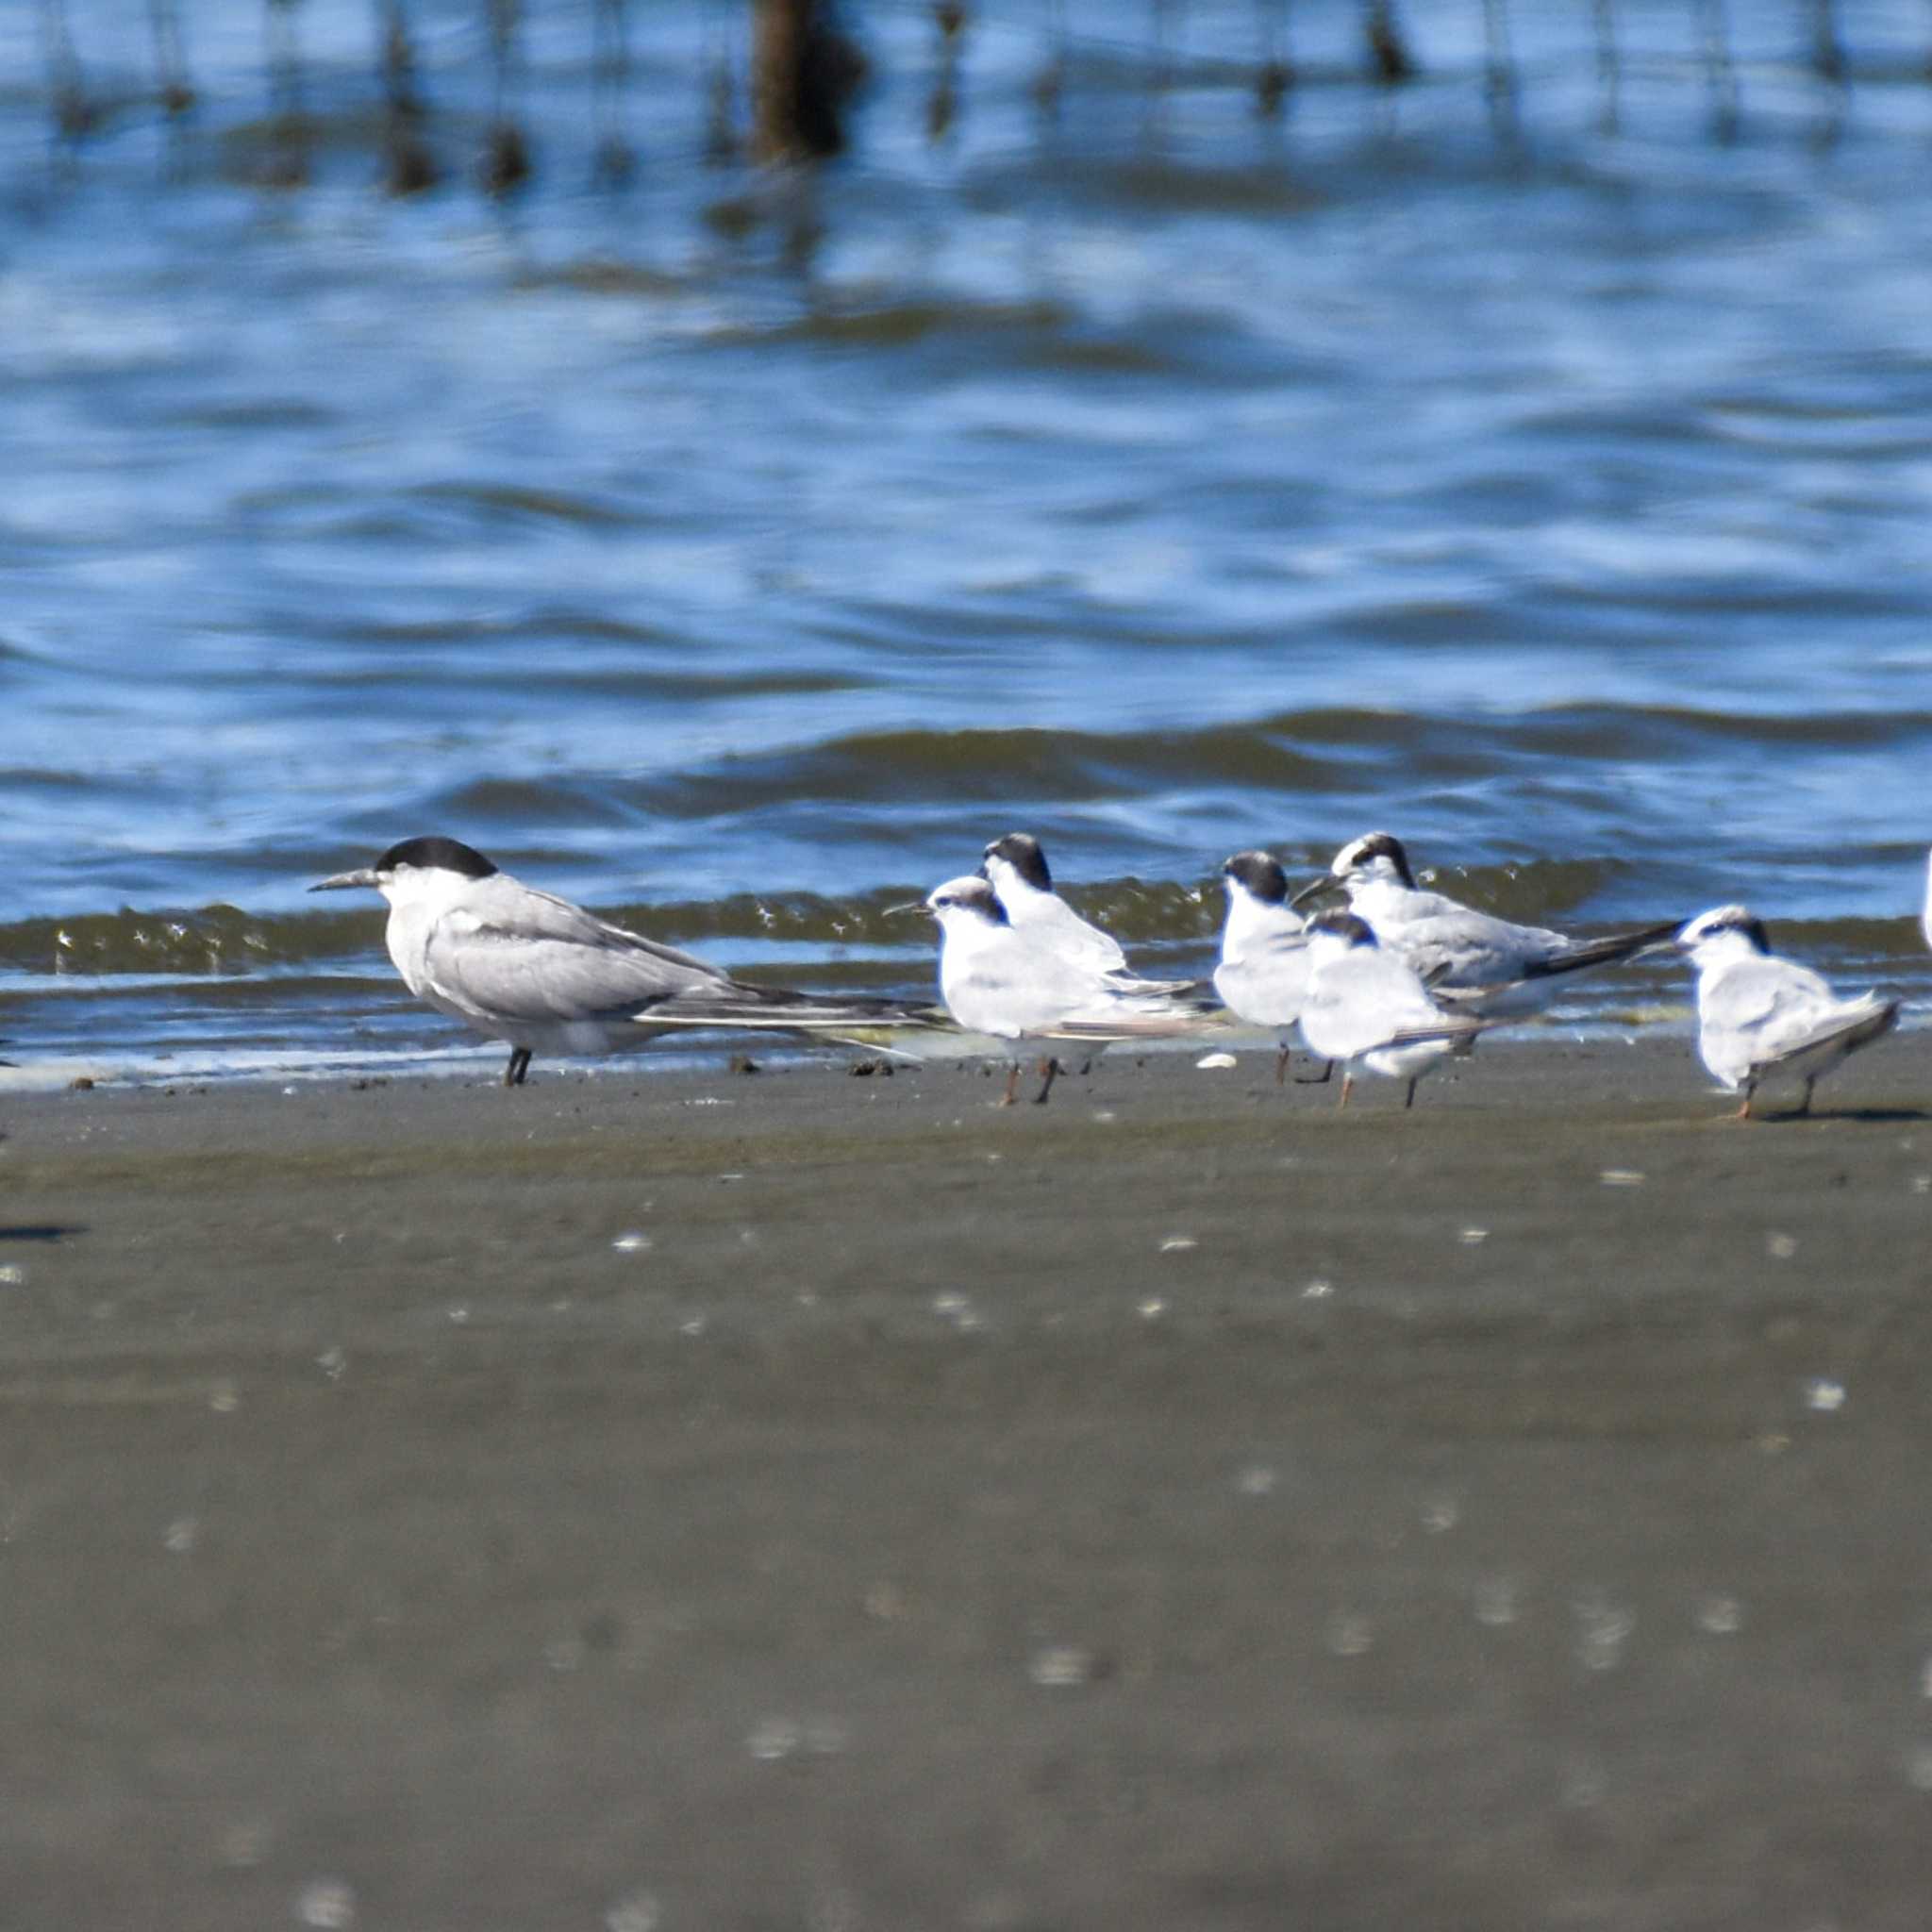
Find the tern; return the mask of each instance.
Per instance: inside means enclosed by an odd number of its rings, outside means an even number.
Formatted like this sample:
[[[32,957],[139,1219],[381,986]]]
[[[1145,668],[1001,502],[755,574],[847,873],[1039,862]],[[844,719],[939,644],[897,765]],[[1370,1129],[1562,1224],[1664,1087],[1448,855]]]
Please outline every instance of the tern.
[[[1391,950],[1384,948],[1368,924],[1354,913],[1333,910],[1313,920],[1307,930],[1308,976],[1299,1024],[1308,1050],[1345,1066],[1340,1105],[1348,1105],[1357,1063],[1385,1077],[1407,1080],[1404,1108],[1412,1107],[1418,1081],[1445,1056],[1469,1052],[1476,1036],[1495,1022],[1441,1008],[1415,970]]]
[[[1852,1000],[1840,997],[1821,974],[1772,953],[1767,929],[1743,905],[1728,905],[1704,912],[1684,926],[1676,942],[1696,968],[1700,1058],[1723,1087],[1744,1094],[1735,1118],[1750,1119],[1757,1087],[1774,1074],[1803,1081],[1803,1095],[1796,1115],[1808,1113],[1815,1083],[1854,1052],[1892,1030],[1903,1002],[1871,991]]]
[[[1555,930],[1516,924],[1418,887],[1402,841],[1387,832],[1372,832],[1342,846],[1327,874],[1294,896],[1297,907],[1324,891],[1342,891],[1351,911],[1371,924],[1382,944],[1407,961],[1440,1001],[1488,1017],[1537,1011],[1549,1003],[1573,972],[1621,962],[1675,939],[1681,921],[1594,941],[1577,940]]]
[[[1090,968],[1124,974],[1131,971],[1119,941],[1111,935],[1080,917],[1055,890],[1045,855],[1037,838],[1015,831],[987,845],[979,872],[992,886],[1012,925],[1051,941],[1056,951]],[[1194,982],[1175,980],[1145,983],[1162,985],[1176,992],[1184,991]]]
[[[485,1036],[510,1043],[504,1085],[522,1085],[534,1053],[587,1055],[624,1050],[668,1032],[701,1029],[765,1031],[857,1041],[868,1029],[930,1025],[931,1015],[885,999],[825,997],[745,983],[703,960],[597,918],[570,901],[519,882],[469,845],[446,837],[422,837],[397,842],[370,866],[322,879],[311,891],[373,888],[389,903],[386,946],[399,975],[417,997]]]
[[[1300,1018],[1307,988],[1309,959],[1307,923],[1290,905],[1287,875],[1278,861],[1265,851],[1250,850],[1231,856],[1223,865],[1227,907],[1219,964],[1213,975],[1213,986],[1230,1010],[1248,1024],[1276,1030],[1280,1040],[1274,1073],[1277,1085],[1283,1081],[1291,1058],[1291,1031]],[[1329,1077],[1325,1072],[1313,1084]]]
[[[944,1005],[959,1026],[1001,1040],[1072,1042],[1095,1051],[1110,1042],[1174,1036],[1194,1030],[1208,1015],[1199,1002],[1178,995],[1171,985],[1093,967],[1065,954],[1049,936],[1016,924],[990,880],[972,874],[945,881],[923,902],[941,925],[940,985]],[[1037,1063],[1042,1083],[1035,1101],[1045,1103],[1059,1067],[1050,1050]],[[1013,1104],[1021,1070],[1015,1058],[1002,1105]]]

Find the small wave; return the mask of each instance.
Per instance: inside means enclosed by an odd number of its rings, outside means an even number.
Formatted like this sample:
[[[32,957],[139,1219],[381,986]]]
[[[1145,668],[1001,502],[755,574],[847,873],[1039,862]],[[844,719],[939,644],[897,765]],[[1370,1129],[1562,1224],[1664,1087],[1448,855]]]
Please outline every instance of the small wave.
[[[720,325],[706,337],[712,346],[728,348],[806,343],[835,347],[901,348],[919,344],[935,338],[993,337],[1066,329],[1077,320],[1074,309],[1055,301],[977,302],[961,298],[827,305],[803,315],[764,326],[742,324]]]
[[[478,521],[555,524],[592,527],[618,527],[637,521],[631,511],[614,503],[584,495],[525,485],[494,484],[454,480],[413,487],[408,493],[414,500],[435,506],[448,506],[473,513]]]
[[[1648,756],[1673,741],[1680,746],[1696,741],[1771,746],[1816,746],[1852,750],[1896,749],[1932,737],[1932,710],[1869,708],[1792,711],[1723,711],[1671,705],[1592,706],[1545,708],[1523,715],[1519,724],[1530,750],[1577,752],[1613,758]]]
[[[62,918],[31,918],[0,926],[0,962],[25,974],[120,974],[216,977],[255,973],[288,964],[345,957],[365,947],[372,922],[333,914],[261,916],[224,904],[191,911],[144,912],[131,909]]]
[[[1051,797],[1074,801],[1138,795],[1152,782],[1208,775],[1224,788],[1249,786],[1287,791],[1321,789],[1333,775],[1321,760],[1305,756],[1270,727],[1227,726],[1190,732],[1096,734],[1040,729],[974,729],[952,732],[891,731],[846,737],[775,754],[730,758],[653,784],[651,804],[682,817],[805,799],[841,800],[862,806],[938,794],[964,805],[1006,805],[1015,797]]]
[[[249,974],[351,976],[363,991],[390,984],[378,908],[257,914],[220,904],[190,912],[125,910],[63,919],[33,918],[0,926],[0,962],[24,984],[48,976],[108,977],[157,989],[185,977],[222,984]],[[718,948],[722,963],[740,963],[746,945],[773,958],[824,960],[841,978],[876,977],[877,961],[931,955],[931,928],[906,911],[931,883],[909,879],[844,894],[731,892],[711,898],[601,904],[598,915],[667,942]],[[1607,931],[1637,920],[1669,918],[1675,908],[1655,905],[1634,913],[1582,916],[1607,894],[1625,898],[1642,868],[1622,858],[1433,866],[1420,850],[1415,856],[1422,882],[1508,919],[1574,924],[1578,932]],[[1207,972],[1224,910],[1218,861],[1189,877],[1128,875],[1057,882],[1082,914],[1136,944],[1206,947],[1200,969]],[[1932,966],[1914,910],[1885,918],[1779,919],[1772,909],[1773,931],[1781,947],[1806,954]],[[1313,880],[1325,870],[1327,851],[1279,845],[1291,875]]]

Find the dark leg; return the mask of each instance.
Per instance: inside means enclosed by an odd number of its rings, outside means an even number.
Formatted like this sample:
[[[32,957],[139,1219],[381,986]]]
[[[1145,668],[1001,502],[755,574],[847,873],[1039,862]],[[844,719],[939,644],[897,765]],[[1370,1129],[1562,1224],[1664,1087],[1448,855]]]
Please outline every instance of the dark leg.
[[[1406,1110],[1412,1108],[1420,1075],[1410,1078],[1407,1084],[1404,1105]]]
[[[1058,1061],[1049,1054],[1041,1059],[1036,1069],[1042,1076],[1042,1084],[1034,1097],[1035,1104],[1043,1104],[1047,1102],[1055,1078],[1059,1071]]]
[[[533,1055],[529,1049],[518,1046],[513,1048],[505,1074],[504,1084],[507,1088],[523,1085]]]
[[[1806,1079],[1802,1099],[1795,1112],[1800,1117],[1807,1116],[1810,1110],[1816,1075]]]
[[[1296,1084],[1327,1084],[1333,1074],[1337,1064],[1333,1059],[1324,1062],[1323,1071],[1319,1075],[1296,1075]]]
[[[1276,1086],[1282,1086],[1291,1059],[1291,1048],[1284,1043],[1279,1048],[1275,1064],[1274,1077]]]

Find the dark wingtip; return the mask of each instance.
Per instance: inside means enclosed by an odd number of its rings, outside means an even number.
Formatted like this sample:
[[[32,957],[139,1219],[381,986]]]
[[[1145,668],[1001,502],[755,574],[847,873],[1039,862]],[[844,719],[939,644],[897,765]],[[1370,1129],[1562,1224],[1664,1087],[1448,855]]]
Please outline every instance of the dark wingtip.
[[[1654,947],[1674,943],[1687,921],[1663,924],[1581,944],[1553,959],[1533,962],[1524,968],[1524,979],[1548,977],[1604,964],[1620,963]],[[1760,943],[1759,950],[1768,951],[1768,943]]]

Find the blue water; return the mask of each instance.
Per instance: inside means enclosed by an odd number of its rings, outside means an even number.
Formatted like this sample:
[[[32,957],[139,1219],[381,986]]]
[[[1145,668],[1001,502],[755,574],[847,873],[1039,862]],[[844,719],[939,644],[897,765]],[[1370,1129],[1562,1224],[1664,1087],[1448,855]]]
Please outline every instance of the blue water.
[[[1858,8],[1856,86],[1841,99],[1803,68],[1794,9],[1737,9],[1738,138],[1719,141],[1690,7],[1626,7],[1618,127],[1606,132],[1587,19],[1516,18],[1521,125],[1499,135],[1482,106],[1480,20],[1409,23],[1426,78],[1393,98],[1357,83],[1353,5],[1293,8],[1301,87],[1279,121],[1253,109],[1254,8],[1178,7],[1163,92],[1146,19],[1078,4],[1058,116],[1035,107],[1044,9],[976,9],[958,119],[938,144],[925,130],[936,42],[922,9],[854,8],[876,69],[851,158],[813,177],[704,166],[704,73],[738,10],[639,14],[631,188],[591,186],[587,7],[539,5],[512,105],[531,127],[539,172],[509,208],[491,206],[471,178],[489,75],[469,6],[415,8],[443,187],[407,202],[381,194],[367,8],[316,0],[299,9],[315,136],[305,189],[256,185],[269,151],[258,5],[215,0],[186,16],[200,109],[177,146],[134,87],[146,56],[138,10],[68,8],[90,83],[119,103],[76,152],[56,152],[35,88],[0,97],[0,1031],[17,1060],[151,1074],[385,1063],[457,1043],[403,997],[379,950],[380,911],[304,896],[309,880],[429,830],[464,837],[511,870],[756,972],[891,989],[929,980],[924,939],[883,913],[1019,825],[1041,836],[1074,895],[1165,971],[1210,964],[1219,859],[1257,842],[1312,867],[1356,832],[1387,824],[1457,891],[1509,912],[1591,927],[1747,898],[1791,948],[1841,973],[1926,988],[1915,917],[1932,807],[1932,262],[1923,245],[1923,161],[1932,131],[1919,8]],[[1633,1024],[1682,1006],[1682,979],[1657,974],[1580,991],[1575,1020]],[[0,67],[40,71],[29,8],[0,24]]]

